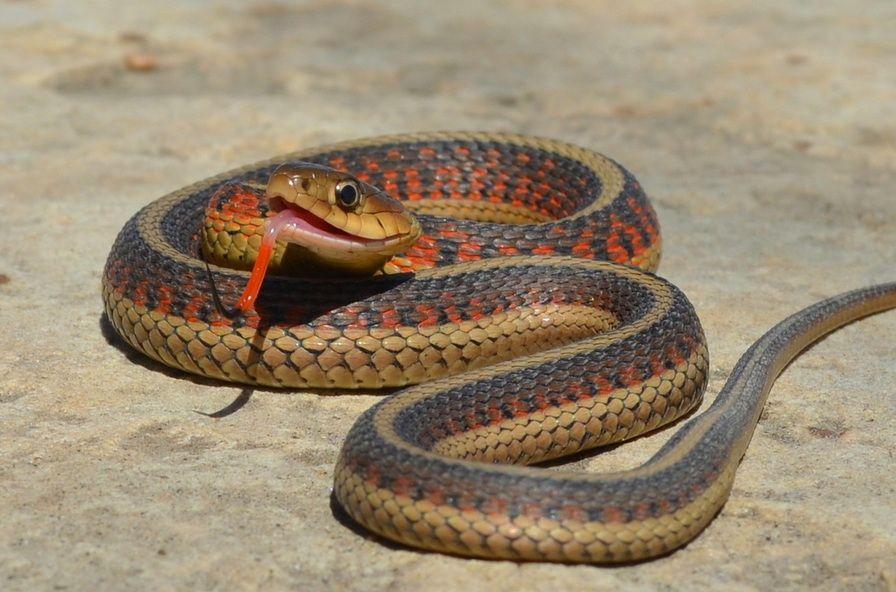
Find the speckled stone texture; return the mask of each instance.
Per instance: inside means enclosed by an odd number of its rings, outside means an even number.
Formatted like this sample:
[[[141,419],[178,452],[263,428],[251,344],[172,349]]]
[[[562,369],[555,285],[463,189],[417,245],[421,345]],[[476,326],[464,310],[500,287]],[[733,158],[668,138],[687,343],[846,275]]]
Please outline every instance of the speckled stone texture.
[[[338,590],[498,589],[883,590],[896,588],[896,405],[896,313],[886,313],[847,328],[818,344],[780,377],[737,477],[730,500],[707,530],[686,548],[656,561],[616,568],[478,561],[407,550],[366,536],[329,505],[333,465],[350,424],[378,395],[248,391],[170,372],[123,349],[102,327],[99,279],[108,249],[127,217],[156,196],[230,167],[309,145],[382,133],[442,129],[486,129],[552,136],[608,153],[634,172],[652,197],[663,225],[665,250],[659,272],[687,292],[702,319],[710,347],[710,401],[742,351],[771,324],[813,300],[896,275],[896,9],[892,2],[593,2],[589,0],[420,3],[411,0],[327,2],[122,3],[5,0],[0,3],[0,330],[0,577],[1,589],[271,589]],[[675,432],[675,426],[629,445],[575,459],[574,466],[591,472],[629,467],[645,459]]]

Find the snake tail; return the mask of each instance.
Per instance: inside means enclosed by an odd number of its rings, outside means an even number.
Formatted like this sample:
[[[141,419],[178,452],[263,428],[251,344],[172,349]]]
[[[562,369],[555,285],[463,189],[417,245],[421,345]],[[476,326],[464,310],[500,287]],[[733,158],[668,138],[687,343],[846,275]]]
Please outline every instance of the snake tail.
[[[637,435],[638,429],[608,437],[608,432],[627,424],[625,410],[656,403],[658,394],[674,390],[676,380],[685,381],[673,372],[671,388],[663,382],[613,395],[621,398],[586,398],[557,404],[544,394],[549,385],[522,379],[520,368],[507,363],[488,375],[442,381],[409,389],[374,406],[360,417],[346,439],[335,474],[334,496],[353,518],[379,535],[413,546],[467,556],[570,562],[629,562],[663,555],[691,541],[713,518],[728,498],[737,466],[745,452],[772,384],[784,367],[815,340],[859,318],[896,306],[896,282],[856,290],[816,303],[777,324],[747,350],[708,409],[685,424],[648,462],[634,469],[607,474],[584,474],[486,462],[536,462],[563,453],[571,440],[583,435],[582,447]],[[469,420],[486,409],[502,409],[510,396],[539,408],[517,417],[497,417],[483,423]],[[566,384],[567,392],[577,392],[581,383]]]

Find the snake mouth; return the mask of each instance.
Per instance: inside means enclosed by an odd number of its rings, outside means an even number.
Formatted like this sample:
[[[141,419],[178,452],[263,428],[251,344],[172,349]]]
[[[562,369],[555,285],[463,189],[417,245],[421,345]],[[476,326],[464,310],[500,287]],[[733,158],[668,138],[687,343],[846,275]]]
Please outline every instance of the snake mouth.
[[[342,249],[348,252],[356,252],[360,250],[380,250],[396,244],[403,240],[407,234],[400,234],[378,239],[365,238],[351,233],[332,224],[310,211],[280,195],[268,195],[268,205],[275,218],[284,221],[279,226],[278,238],[310,248]]]

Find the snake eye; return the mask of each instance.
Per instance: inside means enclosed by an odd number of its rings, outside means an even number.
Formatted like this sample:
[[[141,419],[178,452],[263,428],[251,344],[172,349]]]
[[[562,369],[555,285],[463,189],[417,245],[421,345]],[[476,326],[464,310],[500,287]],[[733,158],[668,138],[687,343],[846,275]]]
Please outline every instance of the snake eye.
[[[337,200],[342,207],[347,208],[354,208],[359,204],[361,196],[360,189],[357,183],[349,180],[340,182],[336,187],[335,191]]]

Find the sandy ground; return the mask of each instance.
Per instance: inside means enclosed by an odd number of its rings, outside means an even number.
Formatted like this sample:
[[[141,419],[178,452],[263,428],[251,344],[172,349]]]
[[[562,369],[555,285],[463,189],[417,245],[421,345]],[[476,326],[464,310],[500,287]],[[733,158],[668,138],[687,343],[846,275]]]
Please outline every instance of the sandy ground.
[[[892,2],[614,2],[521,0],[437,3],[350,1],[187,3],[165,0],[126,10],[120,2],[0,1],[0,337],[0,589],[264,589],[339,590],[500,589],[880,590],[896,588],[896,413],[894,404],[896,313],[883,314],[840,331],[805,354],[780,377],[738,475],[730,500],[710,527],[688,547],[657,561],[616,568],[476,561],[397,548],[353,530],[330,507],[331,471],[341,442],[354,418],[378,398],[374,395],[333,396],[257,390],[237,412],[216,420],[196,412],[221,411],[240,397],[238,388],[193,379],[138,359],[108,340],[102,331],[99,275],[118,229],[139,207],[168,191],[233,166],[313,144],[389,132],[444,129],[490,129],[552,136],[604,151],[634,170],[653,198],[663,225],[666,249],[660,272],[689,294],[703,320],[712,353],[710,401],[743,349],[777,320],[808,303],[850,288],[896,277],[896,8]],[[589,472],[636,465],[667,440],[675,428],[575,463]]]

